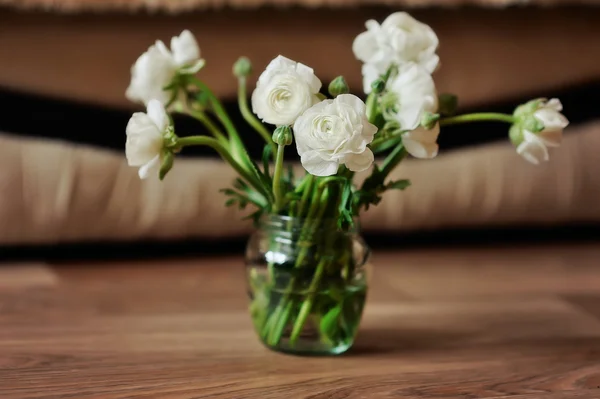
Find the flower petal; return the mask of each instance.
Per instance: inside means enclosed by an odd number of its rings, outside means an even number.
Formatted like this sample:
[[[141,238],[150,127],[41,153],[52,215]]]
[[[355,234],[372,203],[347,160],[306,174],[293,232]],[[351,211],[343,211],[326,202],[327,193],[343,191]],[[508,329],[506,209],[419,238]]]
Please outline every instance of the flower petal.
[[[547,147],[559,147],[562,141],[562,129],[555,129],[551,130],[544,130],[537,135]]]
[[[163,43],[159,41],[138,58],[131,69],[131,81],[129,86],[126,91],[126,96],[130,101],[146,104],[152,99],[157,99],[163,103],[167,102],[170,96],[169,92],[163,89],[171,83],[176,71],[176,66],[172,56]]]
[[[188,66],[181,67],[178,72],[181,74],[187,75],[191,75],[195,74],[202,69],[205,65],[205,61],[204,59],[200,59]]]
[[[403,138],[403,144],[409,154],[416,158],[426,159],[430,159],[436,157],[438,153],[439,148],[438,144],[426,144],[407,138]]]
[[[356,58],[361,61],[367,63],[373,60],[377,53],[378,48],[377,47],[376,37],[374,31],[369,30],[358,35],[355,39],[352,46],[352,50]],[[375,21],[369,21],[366,23],[372,22],[379,26]],[[373,26],[371,23],[371,27]]]
[[[429,130],[422,127],[406,133],[402,137],[402,142],[408,153],[417,158],[426,159],[430,159],[436,157],[438,153],[439,147],[436,141],[440,133],[439,123],[433,129]]]
[[[549,108],[541,108],[534,112],[534,117],[539,120],[543,123],[545,128],[550,129],[556,128],[561,129],[565,128],[569,123],[566,117],[559,112]]]
[[[560,112],[563,110],[563,106],[560,100],[556,98],[551,98],[545,105],[545,107],[553,109],[558,112]]]
[[[173,54],[171,52],[167,47],[161,40],[157,40],[154,46],[161,54],[162,55],[167,58],[173,58]]]
[[[322,159],[318,151],[308,151],[301,155],[301,165],[305,168],[307,172],[315,176],[330,176],[336,174],[339,166],[338,162],[332,161],[327,161]]]
[[[128,123],[126,130],[127,139],[126,142],[126,157],[130,166],[140,166],[148,162],[160,152],[163,144],[163,138],[154,121],[146,114],[139,112],[133,114]]]
[[[379,78],[386,71],[381,72],[375,64],[369,63],[364,63],[361,70],[363,77],[363,90],[366,94],[370,94],[372,90],[371,86],[373,82]]]
[[[147,109],[147,114],[150,119],[154,122],[159,132],[164,133],[169,125],[169,119],[167,114],[163,105],[160,101],[153,99],[148,102]]]
[[[189,30],[184,30],[180,35],[172,38],[171,41],[171,48],[175,62],[180,67],[196,61],[200,58],[200,49],[194,36]]]
[[[299,62],[296,66],[296,70],[299,75],[306,81],[310,88],[312,93],[318,93],[322,85],[321,81],[314,73],[313,69]]]
[[[431,129],[427,129],[420,127],[412,131],[406,133],[402,136],[425,144],[431,144],[436,143],[440,132],[439,124],[437,124]]]
[[[549,157],[548,151],[544,143],[534,134],[528,131],[524,131],[524,141],[517,147],[516,152],[520,155],[526,160],[531,163],[536,165],[543,161],[548,161]]]
[[[160,155],[156,155],[152,160],[141,166],[138,172],[140,179],[145,179],[152,175],[158,176],[159,171],[160,167]]]
[[[360,172],[365,170],[369,168],[373,164],[374,160],[374,154],[368,147],[365,151],[359,154],[349,154],[345,157],[344,162],[348,169],[354,172]]]

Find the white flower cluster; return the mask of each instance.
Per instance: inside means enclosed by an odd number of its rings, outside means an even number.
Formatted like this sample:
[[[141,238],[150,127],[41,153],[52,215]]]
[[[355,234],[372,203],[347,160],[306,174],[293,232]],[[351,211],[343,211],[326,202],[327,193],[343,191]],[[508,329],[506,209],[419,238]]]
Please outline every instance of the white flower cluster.
[[[364,91],[370,94],[372,82],[390,72],[390,68],[395,68],[396,72],[392,73],[387,83],[382,102],[392,105],[387,115],[398,122],[401,129],[406,132],[403,136],[403,143],[407,151],[412,155],[419,158],[434,158],[438,151],[437,139],[440,127],[436,125],[428,131],[419,125],[424,112],[436,113],[438,106],[436,87],[431,76],[438,66],[439,60],[437,53],[438,39],[434,31],[428,26],[416,20],[406,12],[396,12],[387,17],[381,25],[372,19],[366,22],[367,31],[358,35],[353,44],[353,51],[357,59],[363,62],[362,70]]]
[[[548,147],[557,147],[561,145],[563,130],[570,123],[565,116],[561,114],[562,105],[559,99],[552,99],[548,101],[544,99],[539,99],[531,102],[534,106],[529,115],[524,115],[524,117],[531,116],[544,127],[536,133],[520,126],[518,122],[514,125],[512,129],[516,129],[517,137],[511,137],[517,146],[516,150],[518,154],[531,163],[536,165],[549,160]]]
[[[272,60],[260,76],[251,98],[252,110],[262,121],[274,125],[293,129],[296,145],[302,164],[309,173],[318,176],[327,176],[336,174],[340,165],[345,165],[349,170],[357,172],[368,169],[374,161],[374,155],[369,146],[377,132],[377,127],[368,121],[366,104],[356,96],[347,93],[347,86],[333,99],[324,100],[319,93],[323,84],[311,68],[280,55]],[[438,152],[437,140],[440,130],[437,113],[439,105],[438,96],[432,75],[440,62],[437,54],[438,38],[431,28],[403,12],[391,14],[381,25],[372,19],[366,22],[367,30],[356,37],[352,47],[356,58],[363,62],[362,71],[365,94],[371,93],[374,81],[378,81],[376,107],[386,121],[391,121],[401,132],[402,143],[407,152],[416,158],[434,158]],[[188,75],[194,74],[204,65],[197,42],[191,32],[185,30],[178,36],[171,38],[170,49],[159,40],[137,59],[131,70],[131,82],[126,92],[128,99],[147,105],[147,113],[135,113],[127,126],[126,154],[130,165],[140,167],[139,176],[145,179],[150,170],[160,165],[164,142],[169,131],[169,121],[165,108],[187,81]],[[561,113],[562,106],[559,100],[538,99],[517,108],[514,115],[505,117],[513,124],[510,135],[519,155],[536,164],[548,160],[548,147],[558,146],[568,121]],[[380,79],[386,82],[382,92]]]
[[[131,70],[131,82],[126,91],[126,97],[131,101],[146,104],[153,99],[165,104],[170,100],[171,92],[164,88],[171,84],[177,73],[186,74],[193,74],[199,71],[205,63],[200,57],[200,49],[192,33],[188,30],[184,30],[180,35],[171,39],[171,50],[169,50],[163,42],[159,40],[137,59]]]
[[[171,39],[170,51],[160,39],[139,57],[131,69],[131,79],[130,84],[126,91],[126,97],[131,101],[147,105],[147,113],[138,112],[133,114],[126,128],[126,157],[130,166],[140,167],[139,172],[140,178],[144,179],[150,176],[157,176],[161,161],[161,152],[163,148],[163,141],[169,125],[169,119],[165,109],[167,103],[172,95],[170,91],[164,89],[172,83],[177,74],[194,74],[203,67],[205,61],[200,58],[200,49],[194,36],[190,31],[185,30],[179,35]]]
[[[356,172],[368,169],[374,161],[374,155],[368,147],[378,129],[367,120],[365,103],[356,96],[349,94],[341,95],[332,100],[321,101],[317,95],[321,87],[321,82],[315,75],[313,69],[284,57],[280,55],[272,61],[258,79],[257,87],[252,95],[252,105],[254,113],[265,122],[280,126],[284,125],[293,126],[297,150],[304,168],[310,173],[317,176],[336,175],[339,165],[343,164],[351,170]]]

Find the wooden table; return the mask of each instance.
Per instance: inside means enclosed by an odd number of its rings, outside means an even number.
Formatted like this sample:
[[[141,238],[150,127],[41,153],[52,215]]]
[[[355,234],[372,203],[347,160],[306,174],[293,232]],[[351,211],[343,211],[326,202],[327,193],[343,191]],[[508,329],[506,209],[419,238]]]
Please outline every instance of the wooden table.
[[[371,295],[357,343],[353,351],[341,357],[309,358],[277,354],[262,347],[254,336],[247,310],[241,257],[92,264],[46,265],[0,265],[0,398],[262,398],[474,398],[549,399],[600,398],[600,244],[508,248],[418,250],[399,253],[376,253]]]

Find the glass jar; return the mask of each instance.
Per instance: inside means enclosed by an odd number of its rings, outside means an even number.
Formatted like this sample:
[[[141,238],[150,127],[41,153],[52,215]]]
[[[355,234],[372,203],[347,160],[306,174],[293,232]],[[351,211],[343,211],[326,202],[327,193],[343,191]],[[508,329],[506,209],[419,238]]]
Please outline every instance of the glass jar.
[[[246,266],[251,316],[258,336],[267,347],[278,351],[297,354],[341,354],[352,346],[359,326],[367,294],[370,250],[355,229],[340,232],[335,221],[305,219],[268,215],[260,221],[258,228],[248,241],[246,253]]]

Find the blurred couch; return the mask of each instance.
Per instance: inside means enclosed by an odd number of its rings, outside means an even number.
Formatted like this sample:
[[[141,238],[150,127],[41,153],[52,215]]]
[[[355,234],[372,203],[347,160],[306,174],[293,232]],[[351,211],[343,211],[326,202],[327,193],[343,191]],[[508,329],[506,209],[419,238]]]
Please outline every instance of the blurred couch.
[[[130,112],[135,106],[126,102],[124,95],[132,62],[157,38],[167,40],[187,27],[197,35],[207,65],[201,75],[224,100],[235,100],[236,82],[231,76],[231,65],[241,54],[251,58],[258,72],[279,52],[313,67],[323,83],[342,73],[356,92],[361,92],[360,64],[353,58],[350,45],[368,18],[382,19],[391,12],[404,8],[435,29],[440,39],[441,70],[434,75],[440,92],[458,92],[463,110],[547,93],[551,94],[600,81],[600,48],[593,41],[600,36],[600,11],[587,1],[574,8],[572,1],[530,1],[527,7],[513,6],[511,1],[341,1],[274,1],[275,5],[259,1],[161,1],[37,0],[19,1],[1,0],[6,5],[0,9],[0,60],[0,87],[6,90]],[[220,237],[245,234],[251,226],[240,221],[236,211],[225,207],[218,191],[233,175],[224,165],[211,159],[186,159],[179,161],[164,183],[137,180],[136,170],[127,167],[121,148],[106,149],[60,140],[61,125],[69,124],[73,117],[63,112],[41,137],[26,139],[17,127],[0,138],[0,245],[157,238]],[[408,160],[396,173],[396,177],[413,178],[413,186],[403,193],[390,193],[384,202],[364,216],[365,229],[395,231],[530,224],[559,225],[577,222],[599,223],[600,212],[594,205],[600,193],[600,179],[592,172],[600,167],[598,113],[587,114],[567,131],[564,147],[551,153],[551,163],[535,168],[517,156],[507,139],[476,147],[461,148],[429,161]],[[104,133],[124,141],[124,124]],[[82,124],[80,134],[83,139],[91,128]],[[586,99],[575,98],[571,104],[585,103]]]

